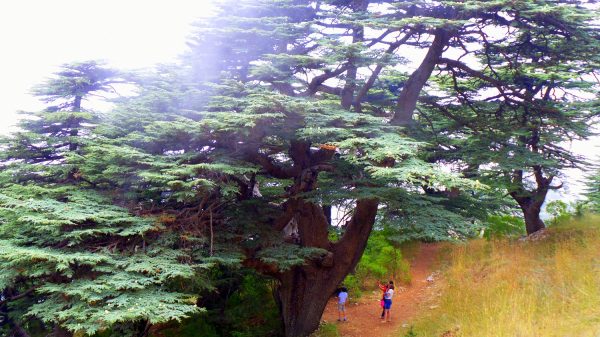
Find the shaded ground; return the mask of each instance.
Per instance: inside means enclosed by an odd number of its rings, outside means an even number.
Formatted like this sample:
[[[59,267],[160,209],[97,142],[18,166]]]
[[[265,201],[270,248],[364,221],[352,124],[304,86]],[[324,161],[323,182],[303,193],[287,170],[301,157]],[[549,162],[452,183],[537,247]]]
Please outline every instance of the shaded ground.
[[[355,303],[347,304],[348,322],[337,322],[338,315],[336,298],[332,298],[328,304],[323,315],[322,320],[326,322],[335,322],[342,337],[381,337],[398,335],[398,331],[403,324],[410,324],[410,320],[414,317],[420,304],[424,301],[429,283],[427,279],[432,273],[433,264],[436,260],[439,246],[435,244],[422,244],[411,265],[412,284],[404,289],[396,289],[391,312],[392,322],[382,323],[380,318],[381,310],[380,303],[381,293],[375,286],[373,292],[367,292]]]

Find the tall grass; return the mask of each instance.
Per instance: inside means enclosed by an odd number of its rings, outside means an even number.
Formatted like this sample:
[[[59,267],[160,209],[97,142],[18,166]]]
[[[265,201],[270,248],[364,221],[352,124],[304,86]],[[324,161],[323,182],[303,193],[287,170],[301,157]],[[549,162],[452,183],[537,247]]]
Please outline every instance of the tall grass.
[[[446,331],[453,331],[452,336],[513,336],[525,337],[578,336],[600,336],[600,216],[588,216],[578,220],[572,220],[548,229],[548,237],[539,241],[494,240],[490,241],[479,240],[451,248],[448,265],[438,287],[435,305],[429,304],[423,309],[424,313],[413,327],[418,336],[440,336]],[[407,331],[400,331],[399,336],[403,335]]]

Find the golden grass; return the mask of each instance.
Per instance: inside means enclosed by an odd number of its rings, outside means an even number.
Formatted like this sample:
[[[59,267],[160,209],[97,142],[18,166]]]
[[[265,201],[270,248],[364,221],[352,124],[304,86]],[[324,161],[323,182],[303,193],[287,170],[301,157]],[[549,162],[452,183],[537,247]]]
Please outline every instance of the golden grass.
[[[558,336],[595,337],[600,336],[600,216],[588,216],[549,229],[547,238],[534,242],[476,240],[450,249],[446,268],[436,290],[441,295],[422,309],[422,314],[414,324],[414,332],[419,336],[440,336],[447,331],[454,331],[450,336],[529,337],[547,337]],[[407,331],[400,331],[398,336],[403,336]]]

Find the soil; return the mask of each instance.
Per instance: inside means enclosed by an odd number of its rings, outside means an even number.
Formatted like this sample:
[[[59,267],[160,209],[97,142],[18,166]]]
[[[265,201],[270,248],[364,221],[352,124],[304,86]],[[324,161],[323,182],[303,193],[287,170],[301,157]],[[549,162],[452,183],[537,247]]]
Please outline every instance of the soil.
[[[409,286],[396,288],[391,311],[391,322],[383,322],[380,318],[382,310],[380,305],[381,293],[375,284],[371,292],[365,292],[362,297],[355,301],[352,300],[352,293],[346,306],[347,322],[338,322],[337,300],[333,297],[328,303],[322,318],[322,322],[332,322],[336,324],[341,337],[375,337],[398,336],[398,331],[402,326],[407,327],[415,316],[419,307],[427,298],[427,290],[435,281],[433,267],[438,255],[438,244],[422,244],[411,264],[410,270],[412,281]]]

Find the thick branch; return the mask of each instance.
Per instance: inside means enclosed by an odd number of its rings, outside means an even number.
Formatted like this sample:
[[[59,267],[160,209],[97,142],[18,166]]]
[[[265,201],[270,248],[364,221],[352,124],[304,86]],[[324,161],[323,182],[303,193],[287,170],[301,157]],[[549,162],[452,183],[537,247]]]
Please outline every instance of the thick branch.
[[[317,91],[318,91],[333,95],[340,96],[342,92],[342,90],[341,88],[331,87],[323,84],[318,86]]]
[[[337,259],[352,259],[352,261],[348,261],[351,265],[355,265],[360,257],[360,254],[356,255],[348,253],[354,251],[363,251],[370,233],[374,224],[379,202],[374,199],[365,199],[357,201],[354,215],[346,226],[345,232],[341,239],[336,243],[334,245],[334,251]]]
[[[384,56],[378,63],[375,69],[365,84],[362,86],[355,99],[355,104],[358,109],[360,107],[360,103],[374,84],[384,66],[385,66],[385,62],[389,57],[397,48],[405,43],[412,36],[415,31],[416,30],[412,29],[401,39],[391,44],[386,51]]]
[[[259,153],[255,153],[249,157],[249,161],[256,164],[261,165],[266,172],[270,175],[276,178],[283,179],[288,179],[293,178],[297,175],[297,171],[293,168],[289,167],[285,167],[275,164],[267,155]]]
[[[32,293],[38,286],[35,286],[30,288],[24,292],[1,301],[0,302],[0,307],[1,307],[5,304],[12,301],[16,301],[17,300],[25,297]]]
[[[300,96],[311,96],[315,94],[318,90],[321,85],[326,81],[331,78],[333,78],[343,73],[350,68],[350,64],[344,64],[335,70],[331,71],[327,70],[322,74],[314,77],[308,85],[308,87]]]
[[[551,175],[548,179],[543,176],[543,172],[541,166],[537,165],[535,165],[534,167],[533,165],[534,174],[538,188],[547,188],[551,183],[554,177]]]
[[[438,62],[441,64],[445,64],[452,68],[457,68],[474,77],[485,81],[498,87],[502,87],[506,85],[506,83],[502,81],[484,74],[483,72],[472,69],[462,62],[446,58],[440,58]]]
[[[408,125],[412,120],[413,113],[420,93],[430,76],[433,70],[438,63],[443,52],[451,37],[451,33],[440,27],[435,30],[434,40],[421,64],[408,79],[399,96],[393,119],[391,124],[398,125]]]

